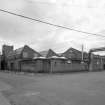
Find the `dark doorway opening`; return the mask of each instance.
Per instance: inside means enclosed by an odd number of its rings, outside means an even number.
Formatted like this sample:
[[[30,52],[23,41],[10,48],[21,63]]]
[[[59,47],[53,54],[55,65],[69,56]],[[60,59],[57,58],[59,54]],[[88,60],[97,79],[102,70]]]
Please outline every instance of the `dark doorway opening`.
[[[14,63],[11,63],[11,69],[13,72],[14,68]]]
[[[7,64],[4,60],[2,61],[1,62],[1,70],[6,70],[7,68]]]
[[[104,63],[103,68],[105,71],[105,65]]]

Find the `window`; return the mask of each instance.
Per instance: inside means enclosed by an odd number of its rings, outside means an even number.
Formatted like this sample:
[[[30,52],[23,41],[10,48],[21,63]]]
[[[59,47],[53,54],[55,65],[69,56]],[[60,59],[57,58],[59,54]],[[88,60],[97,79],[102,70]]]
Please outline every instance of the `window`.
[[[27,58],[28,57],[28,53],[27,52],[23,52],[23,58]]]

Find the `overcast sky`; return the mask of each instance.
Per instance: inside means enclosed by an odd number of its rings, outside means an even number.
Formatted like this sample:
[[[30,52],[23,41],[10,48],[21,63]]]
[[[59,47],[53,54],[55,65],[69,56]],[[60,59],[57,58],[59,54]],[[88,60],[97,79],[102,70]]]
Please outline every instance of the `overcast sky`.
[[[38,19],[55,24],[62,25],[66,27],[74,28],[75,29],[93,33],[99,33],[105,35],[105,0],[0,0],[0,8],[3,9],[13,12],[34,18]],[[8,44],[12,45],[12,44],[17,48],[23,46],[24,44],[28,44],[31,47],[38,51],[45,50],[51,48],[55,51],[58,52],[62,52],[69,48],[69,47],[73,47],[79,49],[81,49],[81,44],[84,44],[84,48],[88,51],[91,48],[97,47],[101,47],[105,46],[105,38],[85,34],[59,28],[40,23],[11,15],[6,13],[0,12],[0,45],[5,44],[3,43]]]

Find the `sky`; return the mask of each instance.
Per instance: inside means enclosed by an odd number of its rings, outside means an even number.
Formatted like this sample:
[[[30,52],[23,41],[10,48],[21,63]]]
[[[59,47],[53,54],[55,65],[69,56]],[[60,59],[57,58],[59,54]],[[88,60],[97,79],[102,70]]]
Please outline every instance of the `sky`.
[[[92,33],[100,34],[105,35],[105,0],[0,0],[0,9],[4,9],[15,13],[20,14],[37,19],[59,25],[75,29]],[[26,19],[8,14],[6,13],[0,12],[0,47],[4,44],[14,45],[15,48],[23,47],[26,43],[28,45],[37,51],[47,50],[50,48],[57,52],[63,52],[68,49],[68,48],[73,47],[81,51],[81,47],[82,43],[84,46],[84,50],[88,51],[92,48],[103,47],[105,46],[105,38],[103,37],[98,36],[94,36],[77,32],[52,26]]]

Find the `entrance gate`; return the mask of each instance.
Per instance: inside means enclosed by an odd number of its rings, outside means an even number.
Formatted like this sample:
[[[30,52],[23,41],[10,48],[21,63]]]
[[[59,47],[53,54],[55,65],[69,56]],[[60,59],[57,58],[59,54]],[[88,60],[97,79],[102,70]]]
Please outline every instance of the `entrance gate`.
[[[90,49],[89,54],[89,71],[93,71],[93,65],[92,60],[93,60],[92,56],[92,52],[94,52],[105,51],[105,47],[99,47],[101,48],[96,48]],[[102,57],[101,59],[101,63],[102,63]],[[103,65],[101,64],[103,66],[105,65],[103,63]],[[104,69],[105,68],[103,68],[103,69]]]

